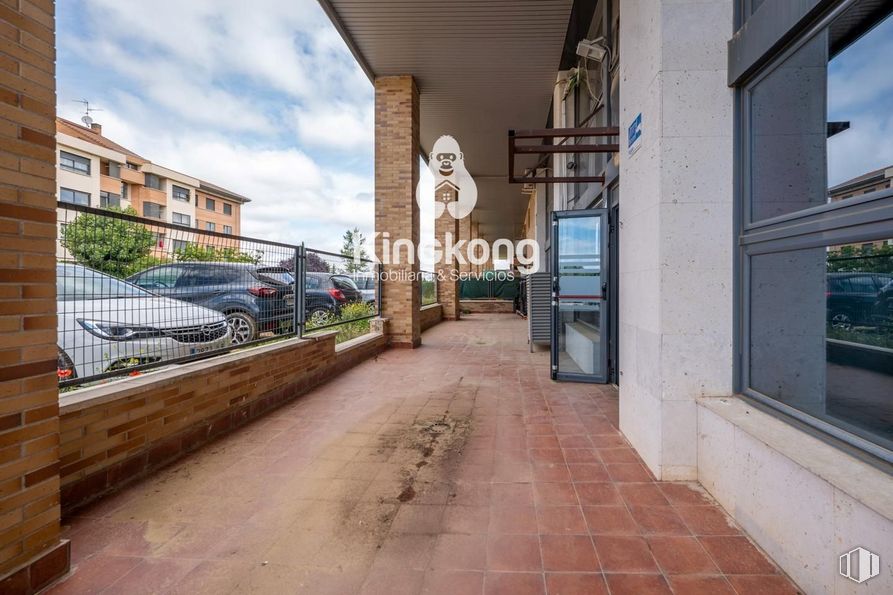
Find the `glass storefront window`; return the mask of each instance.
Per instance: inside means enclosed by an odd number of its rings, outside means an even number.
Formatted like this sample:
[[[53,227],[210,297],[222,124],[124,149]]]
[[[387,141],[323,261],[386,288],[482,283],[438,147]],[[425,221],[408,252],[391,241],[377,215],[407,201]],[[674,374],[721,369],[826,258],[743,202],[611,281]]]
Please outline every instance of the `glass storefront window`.
[[[893,80],[893,15],[872,21],[861,3],[856,3],[759,80],[749,91],[750,141],[750,220],[754,222],[790,214],[812,207],[837,202],[890,188],[893,171],[893,104],[890,100]]]
[[[751,258],[749,374],[750,389],[893,450],[893,239],[757,255]]]

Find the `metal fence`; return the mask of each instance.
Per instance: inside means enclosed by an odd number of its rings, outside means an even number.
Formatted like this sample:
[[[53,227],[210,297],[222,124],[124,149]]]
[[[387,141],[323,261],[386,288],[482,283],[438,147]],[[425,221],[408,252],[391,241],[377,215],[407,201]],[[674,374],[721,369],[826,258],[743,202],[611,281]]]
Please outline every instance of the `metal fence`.
[[[421,306],[425,306],[437,303],[437,276],[435,273],[427,271],[420,271],[420,302]]]
[[[308,249],[301,246],[225,234],[135,216],[124,212],[59,203],[57,256],[58,372],[61,387],[115,376],[132,375],[149,368],[185,362],[287,336],[299,336],[306,331],[338,327],[340,339],[369,332],[369,319],[378,313],[377,271],[369,260],[355,262],[342,256]]]

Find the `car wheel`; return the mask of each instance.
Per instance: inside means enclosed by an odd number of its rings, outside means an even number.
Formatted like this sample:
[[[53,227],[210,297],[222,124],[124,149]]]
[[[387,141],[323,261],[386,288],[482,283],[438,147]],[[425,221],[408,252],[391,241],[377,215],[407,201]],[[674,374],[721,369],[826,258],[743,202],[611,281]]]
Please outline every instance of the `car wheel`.
[[[232,331],[232,344],[237,345],[251,341],[256,337],[257,333],[256,321],[249,315],[242,312],[232,312],[226,315],[226,321]]]
[[[323,326],[330,323],[330,311],[327,309],[320,306],[309,311],[306,322],[308,327],[316,327]]]
[[[831,317],[831,324],[832,328],[849,331],[852,327],[852,321],[849,315],[845,312],[839,312],[834,313]]]

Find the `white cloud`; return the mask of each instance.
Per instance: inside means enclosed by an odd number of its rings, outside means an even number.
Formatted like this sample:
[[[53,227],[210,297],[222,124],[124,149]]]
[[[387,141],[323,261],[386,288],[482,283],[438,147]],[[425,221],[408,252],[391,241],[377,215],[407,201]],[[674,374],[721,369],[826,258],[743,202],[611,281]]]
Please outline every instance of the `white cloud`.
[[[78,108],[70,100],[85,97],[104,111],[92,115],[103,125],[104,134],[156,163],[210,181],[253,199],[242,211],[242,234],[286,242],[302,242],[314,248],[338,251],[344,230],[356,226],[371,237],[374,218],[372,163],[372,87],[315,0],[254,0],[248,9],[242,0],[157,0],[141,9],[115,0],[73,0],[60,6],[59,45],[60,65],[59,114],[78,121]]]

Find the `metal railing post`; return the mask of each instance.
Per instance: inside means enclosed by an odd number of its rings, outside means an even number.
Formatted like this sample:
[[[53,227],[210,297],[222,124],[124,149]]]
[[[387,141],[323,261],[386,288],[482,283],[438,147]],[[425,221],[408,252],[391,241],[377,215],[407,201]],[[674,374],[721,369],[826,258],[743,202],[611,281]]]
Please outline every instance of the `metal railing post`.
[[[295,298],[295,311],[296,331],[298,337],[303,337],[305,321],[305,310],[306,266],[304,242],[299,246],[295,246],[295,273],[296,279]]]

